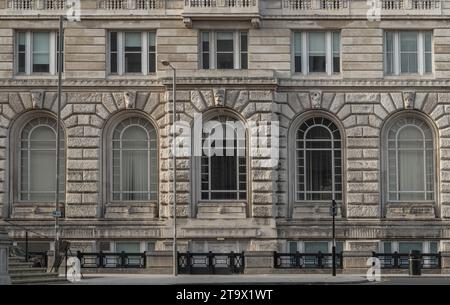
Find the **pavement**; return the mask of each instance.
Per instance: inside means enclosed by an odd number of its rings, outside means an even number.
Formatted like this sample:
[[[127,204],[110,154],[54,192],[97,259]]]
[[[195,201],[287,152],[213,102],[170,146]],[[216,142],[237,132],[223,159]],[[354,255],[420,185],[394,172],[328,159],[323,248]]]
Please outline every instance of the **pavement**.
[[[272,275],[274,274],[248,275],[178,275],[176,278],[172,275],[127,274],[85,274],[80,282],[72,283],[68,285],[200,285],[204,284],[211,285],[218,285],[222,284],[237,285],[253,284],[260,285],[268,284],[273,285],[279,284],[284,285],[301,285],[338,284],[360,284],[368,282],[365,276],[353,275],[338,275],[334,277],[330,275],[316,274]]]

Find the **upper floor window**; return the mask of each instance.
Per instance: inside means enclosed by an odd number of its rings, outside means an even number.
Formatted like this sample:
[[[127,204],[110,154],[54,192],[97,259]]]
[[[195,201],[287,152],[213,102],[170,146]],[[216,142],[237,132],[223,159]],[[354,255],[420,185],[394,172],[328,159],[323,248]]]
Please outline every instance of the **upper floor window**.
[[[313,201],[330,200],[334,199],[338,200],[342,200],[342,177],[341,154],[341,140],[340,131],[333,122],[326,118],[320,117],[312,117],[301,124],[296,133],[296,201]]]
[[[155,32],[125,32],[111,31],[109,34],[109,73],[112,74],[122,75],[127,74],[142,74],[147,75],[147,74],[156,72],[156,36]]]
[[[239,31],[229,32],[225,31],[215,32],[204,31],[200,33],[200,48],[201,52],[200,61],[200,65],[202,69],[248,69],[248,36],[247,32]]]
[[[16,33],[15,55],[16,73],[28,75],[35,73],[43,73],[54,74],[58,72],[58,62],[59,46],[58,42],[59,36],[57,32],[43,31],[20,31]],[[65,49],[62,49],[62,61],[64,61],[63,53]]]
[[[387,132],[387,177],[388,201],[419,201],[434,200],[434,177],[435,173],[434,150],[434,143],[432,130],[423,120],[415,117],[401,117],[394,122],[389,128]]]
[[[293,57],[295,73],[301,73],[305,75],[313,73],[325,73],[329,75],[340,72],[340,32],[321,32],[316,31],[312,32],[295,32],[293,46],[294,52]]]
[[[112,181],[113,185],[112,192],[112,200],[119,201],[141,201],[156,200],[157,194],[157,172],[158,174],[157,164],[156,130],[150,122],[143,118],[137,117],[131,117],[125,119],[116,126],[113,132],[112,139]]]
[[[55,175],[56,171],[56,120],[46,117],[40,117],[29,121],[21,131],[19,171],[19,197],[20,201],[41,201],[50,202],[55,200],[56,186],[55,188],[56,179]],[[64,145],[64,134],[61,128],[60,149],[60,176],[64,177],[65,168]],[[60,179],[60,198],[63,198],[65,182],[64,179]]]
[[[384,48],[385,74],[389,75],[412,74],[417,74],[421,75],[425,74],[432,73],[432,31],[386,31],[384,37]]]

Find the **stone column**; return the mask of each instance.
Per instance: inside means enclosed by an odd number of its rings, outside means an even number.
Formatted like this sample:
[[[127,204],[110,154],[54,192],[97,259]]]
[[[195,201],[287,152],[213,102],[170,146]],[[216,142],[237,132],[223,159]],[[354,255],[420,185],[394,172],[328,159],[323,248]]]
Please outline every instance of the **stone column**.
[[[11,284],[10,275],[9,277],[8,270],[9,247],[11,243],[7,233],[1,229],[0,230],[0,285],[7,285]]]

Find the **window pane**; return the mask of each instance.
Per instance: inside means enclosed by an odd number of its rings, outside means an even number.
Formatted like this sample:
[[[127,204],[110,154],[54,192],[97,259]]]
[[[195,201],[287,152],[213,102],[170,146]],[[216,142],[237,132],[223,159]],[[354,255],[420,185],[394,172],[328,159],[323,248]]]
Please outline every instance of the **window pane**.
[[[417,250],[421,252],[423,252],[423,249],[422,242],[399,242],[399,253],[408,253],[412,250]]]
[[[217,69],[234,69],[234,52],[233,33],[223,32],[217,32]]]
[[[417,32],[401,32],[400,34],[401,68],[401,73],[418,73],[417,52]]]
[[[333,35],[333,72],[335,73],[339,73],[340,71],[340,34],[339,32],[335,32],[331,35]]]
[[[430,32],[425,32],[424,35],[424,41],[425,47],[424,45],[425,55],[425,63],[424,61],[425,69],[425,73],[431,73],[432,71],[432,33]]]
[[[205,69],[209,69],[210,67],[209,56],[210,58],[210,49],[209,36],[209,32],[202,32],[201,36],[202,38],[202,43],[201,47],[202,51],[202,68]]]
[[[142,71],[141,44],[141,33],[125,33],[125,73],[141,73]]]
[[[47,32],[37,32],[33,34],[33,72],[44,72],[48,73],[49,71],[50,55],[49,51],[50,43],[50,34]]]
[[[328,246],[328,242],[305,242],[304,245],[304,249],[305,253],[318,253],[319,251],[323,253],[328,253],[329,251]]]
[[[149,73],[155,72],[156,70],[156,40],[155,33],[149,33],[148,41],[149,43],[148,49],[149,53],[148,62],[149,67],[148,68]]]
[[[55,177],[56,165],[55,161],[56,155],[55,144],[56,135],[50,127],[44,126],[40,126],[33,130],[30,136],[30,147],[31,151],[30,158],[30,200],[43,201],[50,201],[55,199]]]
[[[289,253],[296,253],[298,251],[297,242],[295,241],[292,241],[288,242],[288,248]]]
[[[110,73],[117,73],[117,32],[111,32],[110,35]]]
[[[240,41],[241,55],[240,53],[241,59],[240,68],[243,69],[247,69],[248,67],[248,44],[248,40],[247,33],[243,32],[241,32],[240,35]]]
[[[217,53],[217,68],[220,69],[232,69],[234,68],[233,53]]]
[[[394,33],[392,32],[386,32],[385,35],[385,73],[388,74],[394,74]]]
[[[233,52],[233,33],[219,32],[217,34],[217,51],[220,52]]]
[[[121,251],[128,253],[140,253],[140,243],[136,242],[117,242],[116,245],[116,252],[123,252]]]
[[[302,61],[302,46],[301,42],[302,38],[302,34],[297,32],[298,33],[294,33],[294,58],[295,64],[294,62],[295,72],[302,72],[302,65],[301,67]]]
[[[309,72],[326,72],[326,52],[325,33],[320,32],[316,33],[309,33]]]
[[[25,60],[26,52],[26,33],[24,32],[19,32],[18,35],[17,49],[18,51],[18,66],[17,68],[19,73],[25,73],[26,71],[25,66],[26,58]]]

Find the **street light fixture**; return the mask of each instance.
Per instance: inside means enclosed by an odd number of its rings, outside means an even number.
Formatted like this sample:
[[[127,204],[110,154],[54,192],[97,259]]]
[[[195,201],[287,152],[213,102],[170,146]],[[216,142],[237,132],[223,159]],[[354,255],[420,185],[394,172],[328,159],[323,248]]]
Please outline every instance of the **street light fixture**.
[[[173,125],[173,131],[172,152],[173,174],[173,219],[174,223],[173,234],[173,275],[177,277],[177,269],[178,265],[177,256],[177,226],[176,203],[176,140],[175,142],[176,136],[176,70],[174,66],[170,62],[166,60],[162,60],[161,63],[165,66],[167,66],[171,68],[173,72],[173,104],[172,102],[173,110],[173,117],[172,121]]]

